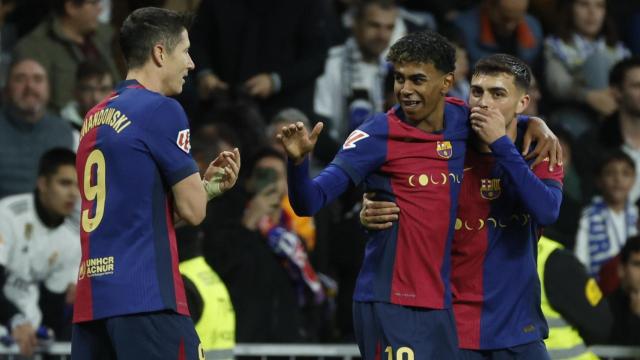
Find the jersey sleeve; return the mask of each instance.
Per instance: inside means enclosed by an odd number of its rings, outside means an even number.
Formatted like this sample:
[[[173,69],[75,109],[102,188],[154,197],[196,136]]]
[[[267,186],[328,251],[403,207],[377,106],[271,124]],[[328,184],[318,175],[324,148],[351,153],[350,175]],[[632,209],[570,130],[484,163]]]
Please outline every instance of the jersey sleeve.
[[[553,171],[549,171],[549,158],[545,158],[543,161],[536,165],[533,169],[534,174],[546,184],[552,186],[562,189],[564,174],[564,169],[562,165],[558,164],[554,167]]]
[[[357,129],[352,132],[345,141],[341,149],[335,157],[332,163],[346,172],[355,185],[359,185],[365,178],[368,175],[380,167],[386,159],[387,152],[388,124],[387,116],[384,114],[379,114],[370,118]]]
[[[190,131],[188,122],[185,112],[177,101],[167,98],[158,106],[151,116],[153,120],[147,125],[148,129],[145,133],[144,141],[158,166],[164,179],[172,186],[188,176],[198,171],[197,166],[190,153]]]
[[[69,285],[76,282],[81,255],[81,251],[80,246],[69,246],[64,254],[63,253],[59,263],[51,269],[49,275],[45,281],[45,286],[50,292],[59,294],[65,291]]]
[[[11,249],[13,241],[12,227],[10,221],[11,217],[5,208],[1,208],[0,211],[0,266],[6,266],[8,261],[9,253]]]

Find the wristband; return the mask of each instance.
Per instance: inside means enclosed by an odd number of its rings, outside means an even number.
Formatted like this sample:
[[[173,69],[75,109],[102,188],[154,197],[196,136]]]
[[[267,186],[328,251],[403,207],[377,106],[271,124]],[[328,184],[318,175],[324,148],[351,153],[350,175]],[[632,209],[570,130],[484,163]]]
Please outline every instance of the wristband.
[[[203,185],[205,190],[207,194],[207,199],[210,200],[222,194],[223,192],[220,185],[225,174],[224,169],[219,169],[219,171],[213,175],[209,181],[203,179]]]

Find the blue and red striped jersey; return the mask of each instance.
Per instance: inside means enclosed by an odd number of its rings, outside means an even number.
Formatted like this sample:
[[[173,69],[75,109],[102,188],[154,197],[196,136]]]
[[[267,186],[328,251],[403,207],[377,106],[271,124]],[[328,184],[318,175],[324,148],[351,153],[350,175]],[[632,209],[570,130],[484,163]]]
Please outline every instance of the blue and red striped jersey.
[[[458,194],[461,185],[466,143],[469,133],[468,117],[469,111],[462,101],[448,98],[445,106],[444,129],[436,133],[428,133],[406,122],[401,108],[395,107],[385,114],[380,114],[368,120],[349,136],[333,163],[345,171],[356,185],[363,183],[365,190],[376,193],[376,200],[394,201],[401,210],[398,220],[390,229],[370,232],[363,263],[354,292],[354,301],[378,301],[410,306],[439,309],[449,307],[451,303],[449,280],[450,274],[450,248],[453,235]]]
[[[451,278],[454,310],[460,347],[467,349],[499,349],[523,344],[547,338],[548,328],[540,307],[540,284],[536,268],[537,244],[541,228],[541,222],[552,222],[556,219],[545,214],[557,214],[560,205],[563,170],[561,166],[556,167],[552,173],[548,169],[548,159],[531,170],[511,140],[504,136],[491,146],[493,153],[481,153],[470,147],[465,161],[464,178],[460,195],[452,253],[452,271]]]
[[[82,202],[81,229],[82,258],[78,276],[77,297],[74,309],[74,323],[121,315],[170,309],[180,314],[189,315],[182,281],[178,268],[178,260],[174,228],[171,189],[174,184],[199,171],[190,154],[189,127],[185,113],[177,101],[146,89],[133,79],[120,84],[113,93],[90,111],[84,119],[76,164]]]

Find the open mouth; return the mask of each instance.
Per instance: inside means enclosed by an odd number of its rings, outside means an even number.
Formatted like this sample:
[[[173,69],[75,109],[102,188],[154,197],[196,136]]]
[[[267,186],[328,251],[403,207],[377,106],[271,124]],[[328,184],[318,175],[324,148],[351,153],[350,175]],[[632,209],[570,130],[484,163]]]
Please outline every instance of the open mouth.
[[[406,108],[413,108],[417,107],[420,103],[420,101],[410,100],[403,100],[402,103],[403,107]]]

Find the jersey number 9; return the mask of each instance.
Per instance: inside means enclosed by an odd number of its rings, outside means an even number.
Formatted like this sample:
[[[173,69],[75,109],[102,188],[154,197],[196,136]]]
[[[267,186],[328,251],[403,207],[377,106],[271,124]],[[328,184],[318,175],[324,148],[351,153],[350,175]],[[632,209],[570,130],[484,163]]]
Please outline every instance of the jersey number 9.
[[[99,225],[103,217],[106,195],[106,187],[105,182],[106,174],[105,159],[103,153],[99,150],[95,148],[89,155],[85,164],[84,171],[84,179],[83,184],[84,194],[84,198],[89,201],[95,201],[95,209],[94,216],[90,217],[89,209],[83,210],[81,222],[83,230],[88,233],[94,231]],[[92,178],[94,166],[95,166],[95,183],[92,185]]]

